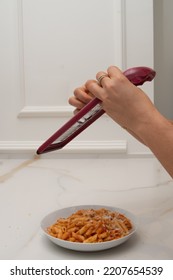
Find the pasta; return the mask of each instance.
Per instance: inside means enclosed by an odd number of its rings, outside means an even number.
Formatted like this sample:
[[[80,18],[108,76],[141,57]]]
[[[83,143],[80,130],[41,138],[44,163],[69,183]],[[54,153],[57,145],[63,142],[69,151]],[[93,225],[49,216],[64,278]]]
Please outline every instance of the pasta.
[[[52,225],[47,228],[47,233],[56,238],[68,241],[74,242],[87,243],[104,242],[114,240],[122,237],[128,235],[132,228],[132,224],[130,220],[124,215],[120,213],[111,211],[104,208],[98,209],[82,209],[77,211],[68,217],[66,218],[60,218]]]

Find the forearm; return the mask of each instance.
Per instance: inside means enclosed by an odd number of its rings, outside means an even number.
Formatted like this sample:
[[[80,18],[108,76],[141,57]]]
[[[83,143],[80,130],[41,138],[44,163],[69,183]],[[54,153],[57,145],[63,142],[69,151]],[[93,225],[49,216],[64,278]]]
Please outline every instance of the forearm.
[[[158,113],[156,113],[153,119],[149,123],[143,124],[137,129],[137,133],[139,136],[143,141],[150,149],[164,167],[170,175],[172,178],[173,176],[173,127],[171,121],[169,121],[163,117],[163,116]]]

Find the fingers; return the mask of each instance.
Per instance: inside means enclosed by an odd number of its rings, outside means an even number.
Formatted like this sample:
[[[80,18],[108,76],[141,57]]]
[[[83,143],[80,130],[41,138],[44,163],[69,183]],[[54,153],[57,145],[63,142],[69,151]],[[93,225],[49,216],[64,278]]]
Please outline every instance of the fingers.
[[[73,106],[77,108],[78,110],[82,109],[85,105],[86,104],[82,102],[77,99],[73,96],[69,98],[68,103]]]
[[[124,76],[122,72],[118,67],[114,66],[110,66],[109,68],[108,66],[107,72],[101,71],[96,74],[96,78],[98,81],[99,85],[103,87],[104,88],[108,88],[110,85],[111,87],[112,81],[116,82],[114,81],[119,81],[124,80]]]
[[[118,68],[114,66],[110,66],[107,70],[107,72],[103,71],[99,71],[96,75],[96,77],[97,81],[93,80],[91,80],[87,81],[85,85],[88,91],[89,91],[96,97],[102,101],[103,101],[106,96],[107,96],[107,91],[105,90],[112,88],[113,83],[112,83],[115,78],[117,79],[119,77],[124,77],[122,74],[122,73]]]
[[[103,87],[105,84],[105,82],[109,80],[109,78],[108,73],[101,71],[96,74],[96,78],[98,82],[99,85]]]
[[[83,103],[86,104],[90,101],[91,101],[92,97],[92,96],[87,90],[85,86],[83,86],[83,87],[75,89],[74,91],[74,95],[76,98],[77,99]]]
[[[81,86],[83,87],[77,88],[74,90],[74,96],[71,96],[68,101],[70,105],[74,106],[75,108],[76,106],[75,114],[76,112],[76,111],[82,109],[87,103],[93,99],[93,95],[89,92],[88,91],[85,86]]]
[[[114,82],[114,86],[115,88],[120,86],[123,85],[125,84],[123,83],[130,83],[130,81],[129,80],[119,68],[115,66],[111,66],[107,69],[108,75],[113,82]]]
[[[110,66],[109,68],[108,66],[107,72],[101,71],[96,74],[96,78],[100,84],[102,86],[108,82],[111,80],[109,79],[113,79],[116,78],[116,79],[122,76],[123,73],[122,72],[118,67],[114,66]]]
[[[108,66],[107,72],[109,77],[112,78],[117,78],[121,77],[123,73],[122,72],[118,67],[114,66],[110,66],[109,68]]]
[[[102,87],[99,85],[97,81],[93,80],[88,80],[85,85],[88,91],[90,92],[96,97],[101,100],[102,100],[103,95],[104,91]]]

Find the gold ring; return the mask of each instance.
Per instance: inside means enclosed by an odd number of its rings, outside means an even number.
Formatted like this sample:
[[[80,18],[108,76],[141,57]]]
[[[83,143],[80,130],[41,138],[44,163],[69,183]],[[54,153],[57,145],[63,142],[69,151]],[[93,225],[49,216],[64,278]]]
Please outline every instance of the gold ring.
[[[100,86],[102,86],[101,82],[103,78],[108,77],[108,75],[106,74],[104,74],[100,76],[97,80]]]

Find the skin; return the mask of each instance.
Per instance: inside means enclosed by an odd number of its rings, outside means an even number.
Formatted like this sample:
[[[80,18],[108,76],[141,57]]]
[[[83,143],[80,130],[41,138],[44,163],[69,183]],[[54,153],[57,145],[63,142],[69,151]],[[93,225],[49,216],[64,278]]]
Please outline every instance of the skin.
[[[75,113],[77,112],[94,97],[96,97],[102,101],[102,107],[107,114],[117,123],[150,149],[170,175],[173,178],[173,131],[172,122],[165,118],[157,109],[146,94],[139,88],[133,85],[123,74],[120,69],[114,66],[110,66],[107,70],[107,72],[101,71],[97,73],[96,78],[97,80],[88,80],[85,84],[74,91],[74,96],[69,98],[69,103],[76,108]],[[101,85],[97,82],[98,78],[103,74],[109,75],[101,80]]]

